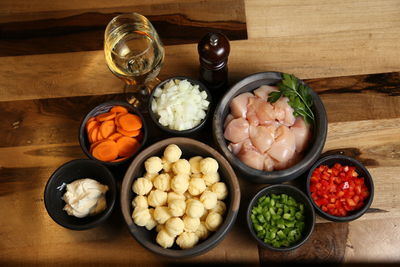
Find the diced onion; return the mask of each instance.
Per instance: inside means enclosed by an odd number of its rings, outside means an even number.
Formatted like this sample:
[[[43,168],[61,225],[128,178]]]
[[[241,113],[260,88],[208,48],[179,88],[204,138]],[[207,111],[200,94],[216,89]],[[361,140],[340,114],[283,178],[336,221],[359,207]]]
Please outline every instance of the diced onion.
[[[208,96],[206,91],[200,91],[199,86],[197,85],[192,85],[188,80],[171,80],[165,84],[163,88],[157,88],[152,96],[154,96],[151,105],[152,111],[159,117],[158,122],[162,125],[171,129],[180,131],[190,129],[196,127],[206,116],[206,111],[208,110],[210,102],[206,100]]]

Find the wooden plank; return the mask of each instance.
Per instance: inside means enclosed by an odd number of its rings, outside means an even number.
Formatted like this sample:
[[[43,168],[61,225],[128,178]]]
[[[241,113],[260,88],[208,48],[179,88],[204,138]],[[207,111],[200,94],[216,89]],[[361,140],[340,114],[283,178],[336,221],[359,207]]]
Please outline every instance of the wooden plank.
[[[400,73],[387,73],[385,74],[376,74],[317,79],[306,80],[307,84],[318,93],[322,100],[328,113],[329,122],[365,120],[381,118],[396,118],[400,117]]]
[[[229,58],[229,73],[232,84],[247,75],[257,72],[274,70],[292,73],[303,79],[353,75],[362,74],[400,71],[400,38],[398,34],[400,27],[382,31],[359,31],[355,33],[333,33],[310,36],[282,37],[254,40],[231,41],[231,54]],[[0,71],[3,77],[0,81],[0,100],[4,101],[30,99],[119,93],[123,92],[123,83],[112,75],[105,65],[103,51],[91,51],[59,54],[23,56],[15,57],[0,57]],[[184,45],[170,46],[166,48],[166,61],[160,73],[160,79],[177,75],[198,77],[198,56],[195,44]]]
[[[349,224],[349,232],[346,244],[346,249],[344,257],[346,263],[353,262],[362,262],[372,264],[377,264],[381,263],[394,264],[400,262],[400,255],[398,247],[398,242],[400,239],[400,219],[393,219],[389,220],[385,219],[386,220],[375,220],[366,222],[364,221],[355,221]]]
[[[79,11],[62,11],[54,13],[50,12],[28,14],[10,15],[0,17],[0,31],[2,35],[0,42],[0,56],[8,56],[85,51],[102,50],[104,41],[104,31],[109,21],[114,17],[122,13],[136,12],[147,16],[156,29],[165,45],[196,43],[207,33],[211,31],[220,31],[227,35],[230,40],[246,39],[247,35],[243,0],[218,0],[211,2],[200,1],[191,3],[146,5],[131,6],[117,9],[98,9]],[[231,8],[225,9],[228,4]]]
[[[330,223],[326,224],[318,224],[316,225],[313,233],[307,242],[299,248],[288,252],[277,252],[266,249],[259,249],[261,265],[270,266],[278,266],[283,263],[290,263],[294,264],[305,263],[324,263],[328,262],[333,263],[340,263],[344,258],[346,247],[346,242],[349,230],[348,223]]]
[[[2,118],[0,118],[0,124],[3,129],[5,134],[0,142],[0,147],[27,146],[46,144],[59,144],[61,142],[65,144],[76,143],[78,140],[78,131],[81,121],[87,112],[97,105],[112,99],[124,99],[122,95],[107,95],[105,96],[63,98],[47,99],[12,102],[1,102],[0,107]]]
[[[103,4],[93,0],[92,4],[85,8],[76,8],[72,9],[68,8],[49,11],[29,10],[24,13],[0,13],[0,23],[15,22],[37,21],[51,19],[59,19],[67,17],[75,16],[86,13],[117,13],[122,12],[124,13],[135,12],[146,15],[165,15],[171,13],[182,13],[194,20],[205,21],[207,17],[207,21],[226,21],[230,20],[235,21],[246,22],[244,11],[244,4],[243,0],[218,0],[213,3],[214,8],[210,8],[210,4],[208,1],[194,0],[186,0],[182,1],[172,0],[152,0],[145,3],[138,1],[130,1],[124,5],[115,1],[113,3],[107,2]],[[231,10],[220,11],[229,4]],[[85,1],[85,4],[90,4],[90,1]]]
[[[387,220],[355,221],[348,223],[337,223],[317,224],[313,233],[308,241],[301,247],[295,250],[286,253],[272,251],[265,249],[260,249],[260,259],[262,265],[275,266],[279,266],[283,263],[309,263],[328,264],[357,263],[382,265],[383,261],[386,264],[394,264],[400,260],[397,244],[400,237],[399,218]]]
[[[2,15],[23,13],[42,12],[54,12],[66,10],[77,10],[99,8],[114,8],[116,7],[121,8],[135,4],[139,4],[143,1],[133,0],[117,0],[113,1],[101,0],[90,0],[86,1],[74,0],[68,1],[68,2],[60,0],[33,0],[28,2],[23,0],[4,0],[0,2],[0,14]],[[196,0],[146,0],[146,4],[151,5],[163,4],[176,3],[188,3],[198,1]]]
[[[267,1],[255,0],[246,0],[246,8],[249,38],[257,38],[291,36],[300,36],[305,35],[310,36],[329,33],[341,32],[356,33],[361,30],[378,30],[383,31],[400,25],[400,2],[397,0],[363,0],[359,1],[337,0],[295,0],[289,1],[271,0]]]
[[[293,73],[302,79],[331,77],[390,72],[398,71],[400,64],[398,60],[390,57],[400,57],[400,40],[395,36],[400,27],[393,27],[384,31],[376,30],[362,30],[355,32],[339,32],[297,36],[256,39],[232,42],[230,62],[230,74],[233,79],[256,72],[272,70]]]
[[[400,118],[389,119],[362,121],[358,121],[334,123],[329,123],[328,128],[328,134],[324,149],[325,151],[332,150],[338,150],[343,149],[345,152],[347,148],[350,157],[351,156],[372,167],[377,166],[397,166],[400,158],[400,153],[399,149],[400,143],[400,127],[399,129]]]

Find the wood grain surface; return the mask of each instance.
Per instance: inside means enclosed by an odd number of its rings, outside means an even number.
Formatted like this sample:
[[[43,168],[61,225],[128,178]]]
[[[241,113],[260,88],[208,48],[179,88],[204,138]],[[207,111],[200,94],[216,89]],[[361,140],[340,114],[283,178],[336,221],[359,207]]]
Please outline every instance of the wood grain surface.
[[[291,73],[303,79],[389,72],[400,72],[400,65],[398,59],[400,55],[400,46],[399,27],[384,31],[375,30],[373,36],[369,30],[355,32],[351,35],[343,33],[334,33],[314,35],[312,39],[308,36],[286,37],[232,41],[228,65],[231,84],[248,75],[256,72],[267,71],[281,71]],[[83,52],[9,57],[0,57],[0,71],[5,79],[0,80],[0,97],[1,101],[89,95],[98,95],[123,92],[123,83],[112,75],[105,65],[104,55],[102,51]],[[160,79],[178,75],[193,77],[198,77],[198,57],[196,44],[166,46],[166,61],[160,72]]]
[[[294,0],[290,1],[272,0],[267,1],[251,0],[245,0],[247,13],[248,32],[250,38],[262,38],[292,36],[310,36],[310,38],[315,35],[341,32],[350,36],[358,31],[371,30],[378,30],[382,32],[393,27],[399,27],[400,19],[398,15],[400,11],[400,2],[397,0],[382,0],[378,1],[372,0],[346,1],[348,0]]]
[[[284,263],[319,263],[331,265],[398,264],[400,260],[400,177],[400,34],[400,1],[396,0],[267,0],[150,0],[146,1],[128,0],[49,1],[45,0],[2,0],[0,4],[0,146],[0,265],[112,265],[158,265],[215,263],[275,266]],[[58,166],[70,160],[85,157],[79,146],[77,136],[81,119],[92,107],[109,99],[123,99],[124,84],[112,75],[106,66],[102,49],[102,34],[107,21],[116,14],[134,11],[145,14],[151,19],[166,45],[166,59],[159,78],[181,75],[197,78],[199,65],[196,43],[202,34],[210,30],[219,30],[228,34],[232,41],[228,65],[230,85],[250,74],[263,71],[280,71],[292,73],[305,80],[320,96],[326,108],[329,122],[325,154],[339,153],[351,156],[364,163],[373,176],[375,187],[375,196],[371,207],[364,216],[350,223],[332,223],[318,217],[315,230],[308,242],[299,249],[285,253],[278,253],[258,247],[246,228],[244,212],[252,195],[265,185],[250,184],[241,176],[242,201],[237,221],[233,229],[217,247],[204,255],[179,261],[156,256],[139,245],[129,234],[117,206],[109,221],[97,228],[80,232],[71,231],[58,226],[48,215],[43,204],[43,191],[48,178]],[[166,137],[151,123],[149,144]],[[192,137],[210,143],[210,131],[206,129]],[[305,181],[303,176],[291,183],[304,189]],[[120,184],[126,167],[114,171]]]
[[[99,8],[117,8],[123,11],[125,7],[134,4],[138,5],[142,4],[149,5],[156,5],[169,4],[173,3],[178,5],[182,3],[189,3],[198,2],[198,0],[182,0],[178,1],[174,0],[146,0],[145,4],[141,1],[123,0],[115,0],[111,2],[107,0],[86,0],[88,1],[72,0],[67,2],[62,0],[54,0],[50,1],[34,0],[28,2],[23,0],[4,0],[0,2],[0,14],[4,15],[15,14],[21,14],[41,12],[54,12],[66,10],[81,10]]]
[[[244,3],[242,0],[217,0],[211,5],[204,1],[176,4],[177,3],[149,5],[126,6],[123,10],[114,8],[106,9],[90,9],[82,11],[76,11],[43,12],[23,14],[0,15],[0,56],[12,56],[69,52],[103,50],[104,32],[109,21],[114,17],[123,13],[137,12],[146,16],[150,20],[162,39],[164,45],[196,43],[207,33],[211,31],[217,31],[226,34],[230,40],[246,39],[247,35],[245,19]],[[230,9],[225,8],[229,3]]]

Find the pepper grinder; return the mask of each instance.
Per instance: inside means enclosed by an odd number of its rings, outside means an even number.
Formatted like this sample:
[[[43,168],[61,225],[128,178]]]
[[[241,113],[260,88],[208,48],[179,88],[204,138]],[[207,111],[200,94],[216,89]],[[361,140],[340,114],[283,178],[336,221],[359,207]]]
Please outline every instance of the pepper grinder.
[[[199,41],[198,45],[198,49],[200,64],[200,79],[210,90],[212,95],[217,99],[222,96],[227,89],[228,85],[228,68],[227,64],[228,58],[230,51],[230,46],[228,38],[224,34],[220,33],[214,33],[212,32],[207,34]]]

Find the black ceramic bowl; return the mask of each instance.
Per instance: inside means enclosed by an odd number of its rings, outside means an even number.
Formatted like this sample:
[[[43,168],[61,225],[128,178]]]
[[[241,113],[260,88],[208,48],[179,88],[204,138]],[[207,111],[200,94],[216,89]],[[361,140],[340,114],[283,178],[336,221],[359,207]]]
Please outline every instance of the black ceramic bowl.
[[[239,160],[228,148],[228,143],[224,136],[224,129],[223,125],[226,117],[230,111],[229,105],[232,99],[238,95],[247,92],[251,92],[262,85],[276,85],[282,78],[282,73],[276,72],[263,72],[251,75],[236,83],[223,97],[217,106],[214,114],[213,123],[213,133],[214,139],[220,150],[242,177],[256,183],[267,183],[269,184],[280,183],[294,179],[307,171],[318,158],[325,144],[327,133],[327,115],[323,104],[318,95],[313,90],[309,90],[313,100],[313,111],[315,115],[315,123],[313,129],[313,136],[310,144],[303,158],[298,163],[287,169],[269,172],[255,169],[248,166]]]
[[[74,230],[83,230],[95,227],[105,221],[110,215],[114,207],[117,195],[116,183],[112,174],[106,167],[99,163],[88,159],[77,159],[66,163],[58,168],[50,177],[46,185],[44,193],[44,202],[48,213],[53,220],[60,225],[66,228]],[[63,209],[66,203],[61,199],[66,191],[66,185],[78,179],[82,179],[83,178],[90,178],[95,180],[104,185],[107,185],[109,189],[106,193],[106,198],[107,208],[102,212],[96,215],[80,218],[68,215]]]
[[[109,101],[99,105],[95,107],[88,113],[86,115],[83,119],[80,125],[79,132],[79,141],[81,148],[88,158],[105,165],[110,167],[114,166],[118,166],[125,163],[132,161],[133,157],[143,148],[147,140],[148,133],[148,129],[145,121],[141,113],[135,108],[127,102],[119,101]],[[140,116],[142,123],[142,133],[140,139],[140,146],[137,152],[132,155],[126,159],[122,161],[114,162],[107,162],[101,161],[92,156],[90,152],[90,144],[87,132],[85,127],[87,122],[90,118],[109,111],[112,107],[117,105],[126,107],[130,113]]]
[[[289,251],[297,248],[304,244],[313,232],[315,223],[315,213],[311,202],[303,192],[295,187],[290,185],[283,184],[281,185],[274,185],[265,187],[258,192],[251,200],[246,213],[247,224],[251,234],[257,241],[260,245],[266,248],[270,249],[274,251]],[[283,247],[277,248],[270,245],[266,243],[256,235],[250,216],[253,207],[257,205],[257,202],[259,198],[266,195],[277,194],[283,194],[283,193],[288,195],[294,198],[298,202],[304,204],[305,212],[305,227],[300,240],[292,245],[288,247]]]
[[[151,251],[160,255],[176,258],[180,258],[198,255],[206,252],[216,246],[223,239],[233,226],[236,219],[239,208],[240,200],[240,189],[237,177],[226,159],[219,153],[208,145],[189,138],[179,137],[162,140],[152,145],[144,150],[134,159],[126,173],[122,183],[121,196],[121,203],[122,213],[126,223],[133,237],[143,246]],[[149,231],[144,227],[137,226],[131,217],[133,210],[131,202],[135,195],[132,191],[132,185],[136,178],[144,176],[144,164],[145,160],[152,156],[162,156],[164,149],[170,144],[175,144],[179,146],[182,151],[182,157],[187,159],[193,156],[212,157],[218,161],[219,165],[219,173],[222,181],[226,183],[229,192],[227,197],[224,201],[226,205],[226,212],[224,216],[224,221],[218,230],[210,235],[206,240],[202,241],[192,248],[183,250],[179,248],[176,244],[172,247],[167,249],[163,248],[156,243],[156,237],[157,233],[154,229]]]
[[[172,77],[165,80],[158,84],[153,90],[150,96],[149,101],[149,108],[148,106],[150,116],[155,124],[162,130],[173,135],[182,136],[188,136],[193,133],[201,129],[205,124],[207,120],[210,115],[210,109],[212,101],[210,92],[208,90],[200,81],[195,80],[188,77],[180,76],[175,76],[177,77]],[[152,102],[154,98],[154,94],[157,88],[163,88],[165,84],[172,80],[186,80],[193,85],[198,85],[200,91],[205,91],[207,94],[207,99],[210,103],[210,104],[206,112],[206,117],[196,126],[190,129],[180,131],[172,129],[168,127],[164,126],[159,123],[159,116],[155,113],[153,111],[151,107],[152,106]]]
[[[329,155],[318,160],[311,168],[307,177],[306,186],[307,194],[312,203],[316,210],[319,215],[328,220],[339,222],[348,222],[356,219],[362,216],[368,209],[372,203],[374,195],[374,186],[373,182],[372,177],[368,171],[363,164],[356,160],[350,157],[342,155]],[[310,180],[313,172],[318,166],[322,165],[326,165],[331,168],[335,163],[339,163],[344,166],[356,166],[356,172],[360,175],[357,177],[363,177],[365,184],[369,191],[369,195],[364,201],[364,206],[357,210],[350,212],[348,216],[343,217],[335,216],[323,211],[318,206],[313,200],[311,196],[310,187]]]

